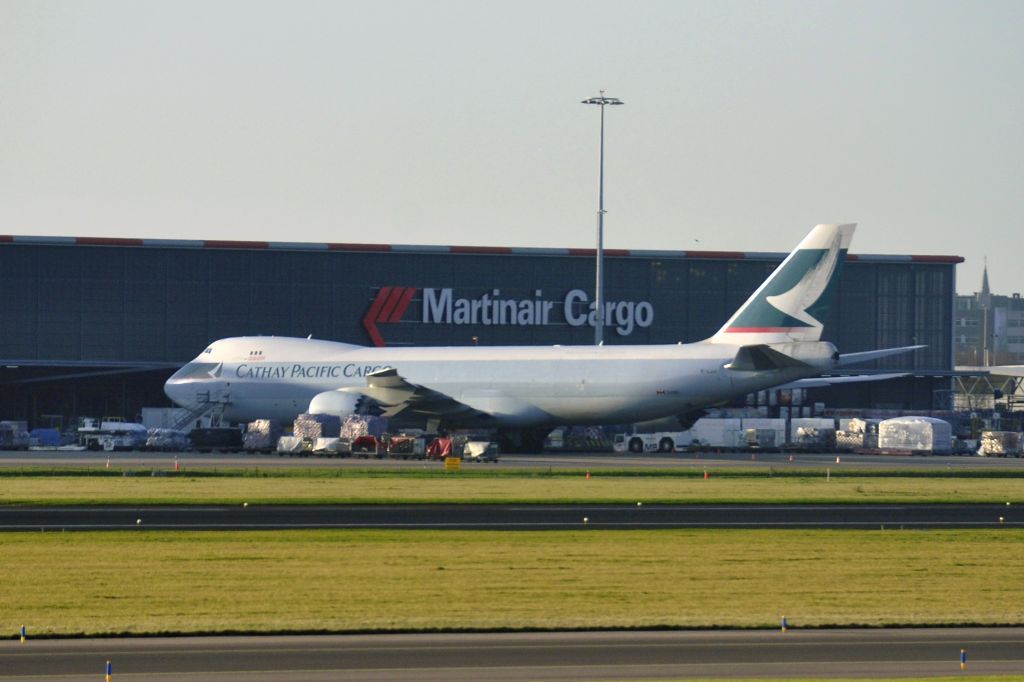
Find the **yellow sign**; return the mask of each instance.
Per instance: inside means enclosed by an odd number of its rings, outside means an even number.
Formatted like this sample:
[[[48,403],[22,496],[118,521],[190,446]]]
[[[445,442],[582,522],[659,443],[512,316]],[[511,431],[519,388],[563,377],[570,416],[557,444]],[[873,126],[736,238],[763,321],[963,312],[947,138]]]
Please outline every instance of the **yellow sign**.
[[[445,470],[448,471],[461,471],[462,458],[449,456],[445,458],[444,462]]]

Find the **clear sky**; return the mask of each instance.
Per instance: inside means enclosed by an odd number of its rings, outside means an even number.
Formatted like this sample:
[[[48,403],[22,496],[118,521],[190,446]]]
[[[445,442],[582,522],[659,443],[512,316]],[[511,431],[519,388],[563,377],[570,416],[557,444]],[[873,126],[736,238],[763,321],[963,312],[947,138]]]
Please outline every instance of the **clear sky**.
[[[985,255],[994,292],[1024,291],[1024,41],[1024,1],[610,2],[437,2],[94,1],[0,0],[0,234],[586,247],[594,243],[597,177],[598,111],[579,102],[603,89],[627,103],[606,112],[606,246],[619,248],[787,251],[817,222],[857,221],[853,252],[962,255],[957,289],[976,291]]]

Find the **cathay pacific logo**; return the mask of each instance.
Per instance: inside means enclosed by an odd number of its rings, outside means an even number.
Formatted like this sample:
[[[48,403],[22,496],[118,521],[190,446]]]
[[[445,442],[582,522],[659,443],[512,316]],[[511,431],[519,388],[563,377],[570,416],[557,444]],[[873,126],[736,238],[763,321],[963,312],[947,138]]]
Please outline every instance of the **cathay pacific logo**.
[[[825,292],[835,270],[839,254],[839,234],[837,234],[834,243],[791,289],[782,294],[766,297],[766,302],[782,313],[810,327],[822,328],[823,322],[811,315],[808,310]]]
[[[563,324],[573,327],[596,325],[596,307],[584,290],[572,289],[557,300],[547,299],[541,289],[534,290],[532,297],[518,298],[504,296],[498,288],[474,298],[456,297],[454,288],[422,288],[421,310],[417,321],[422,324],[500,326],[534,326]],[[377,325],[403,321],[403,317],[416,296],[417,288],[388,286],[379,290],[363,319],[363,325],[375,346],[386,345]],[[645,301],[605,301],[605,324],[615,329],[620,336],[628,336],[637,328],[649,328],[655,319],[652,303]]]
[[[735,316],[725,331],[729,333],[752,333],[779,332],[791,330],[820,330],[827,316],[831,290],[837,285],[840,266],[847,252],[840,248],[841,235],[837,234],[827,248],[803,249],[796,251]]]

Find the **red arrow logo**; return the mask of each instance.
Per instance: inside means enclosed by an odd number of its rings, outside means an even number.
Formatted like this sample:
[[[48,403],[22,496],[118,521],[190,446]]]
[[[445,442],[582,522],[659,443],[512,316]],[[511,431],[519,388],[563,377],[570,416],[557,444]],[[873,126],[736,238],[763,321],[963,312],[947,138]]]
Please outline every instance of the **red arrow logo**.
[[[400,321],[411,301],[416,291],[415,287],[395,287],[387,286],[380,289],[363,319],[363,325],[374,345],[380,347],[385,346],[385,341],[381,336],[377,327],[378,323],[394,323]]]

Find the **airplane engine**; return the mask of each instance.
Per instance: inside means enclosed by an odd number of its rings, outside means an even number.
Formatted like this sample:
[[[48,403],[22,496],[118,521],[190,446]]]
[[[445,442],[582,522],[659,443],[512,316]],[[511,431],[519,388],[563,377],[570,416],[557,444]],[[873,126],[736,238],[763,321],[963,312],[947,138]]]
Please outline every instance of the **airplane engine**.
[[[308,414],[324,414],[338,416],[343,419],[357,412],[360,396],[348,394],[338,390],[327,391],[317,394],[309,403]]]

